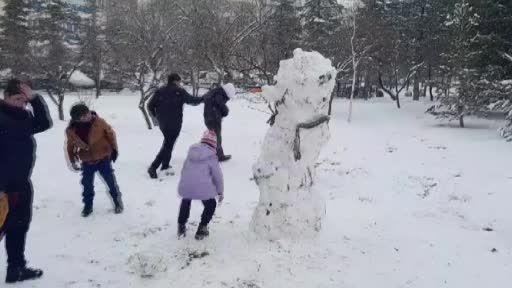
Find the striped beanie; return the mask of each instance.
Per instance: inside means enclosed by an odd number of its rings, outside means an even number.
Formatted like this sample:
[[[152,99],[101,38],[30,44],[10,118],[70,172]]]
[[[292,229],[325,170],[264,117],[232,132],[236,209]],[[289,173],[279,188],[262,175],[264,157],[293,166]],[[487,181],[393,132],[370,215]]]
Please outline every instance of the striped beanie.
[[[216,149],[217,147],[217,137],[216,133],[212,130],[207,130],[203,135],[202,140],[201,138],[201,143],[204,143],[209,145]]]

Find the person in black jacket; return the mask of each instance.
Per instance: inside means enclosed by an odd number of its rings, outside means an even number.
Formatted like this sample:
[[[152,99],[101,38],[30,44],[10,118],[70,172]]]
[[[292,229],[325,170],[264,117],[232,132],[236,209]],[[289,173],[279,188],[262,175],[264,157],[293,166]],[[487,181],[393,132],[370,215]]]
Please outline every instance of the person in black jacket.
[[[167,85],[158,89],[148,103],[148,109],[151,115],[157,119],[164,138],[163,144],[159,152],[149,168],[148,172],[151,178],[157,179],[157,170],[160,166],[162,171],[170,168],[170,162],[175,143],[181,131],[183,119],[183,108],[184,104],[194,105],[198,105],[203,102],[203,97],[193,97],[180,86],[181,78],[178,74],[173,73],[169,75]]]
[[[15,79],[9,81],[4,94],[5,101],[0,100],[0,192],[6,193],[9,201],[9,211],[5,225],[7,260],[8,265],[7,269],[6,282],[10,283],[39,278],[43,275],[43,271],[26,267],[26,262],[24,253],[27,233],[29,229],[32,216],[32,209],[33,191],[32,184],[30,179],[35,160],[35,151],[36,145],[33,135],[49,129],[52,125],[45,101],[42,97],[33,93],[30,87],[19,80]],[[26,110],[28,102],[32,106],[33,114]]]
[[[221,133],[222,129],[222,119],[228,116],[229,110],[226,103],[235,95],[235,89],[234,84],[228,83],[220,87],[214,88],[205,95],[203,96],[205,105],[204,106],[204,118],[207,129],[215,131],[217,138],[217,156],[220,162],[231,160],[231,155],[225,155],[222,145],[222,137]]]

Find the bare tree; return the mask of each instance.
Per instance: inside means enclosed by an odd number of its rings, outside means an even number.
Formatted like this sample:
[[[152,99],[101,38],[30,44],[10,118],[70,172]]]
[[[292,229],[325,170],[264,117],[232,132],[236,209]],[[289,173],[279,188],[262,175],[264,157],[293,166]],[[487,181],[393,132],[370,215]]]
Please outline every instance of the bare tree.
[[[110,28],[109,34],[109,47],[112,54],[113,64],[118,73],[122,74],[124,79],[130,82],[133,88],[141,93],[138,107],[142,113],[148,129],[152,129],[152,124],[146,108],[146,104],[154,92],[158,87],[168,72],[168,67],[166,61],[171,44],[174,40],[174,31],[184,19],[167,14],[167,10],[161,9],[162,2],[155,1],[148,4],[130,8],[118,16],[117,25]]]
[[[356,42],[358,38],[357,37],[358,25],[357,21],[358,17],[358,6],[355,4],[353,4],[350,10],[351,16],[350,14],[352,30],[352,35],[350,41],[351,45],[351,49],[352,75],[352,83],[350,99],[349,105],[348,122],[350,123],[352,119],[353,105],[353,101],[355,93],[357,77],[359,72],[359,68],[361,61],[365,59],[368,53],[373,46],[373,44],[369,44],[365,43],[364,39],[358,43]]]
[[[199,49],[203,57],[218,74],[218,82],[223,82],[224,76],[232,66],[232,61],[236,56],[239,49],[246,40],[260,29],[262,28],[262,21],[255,16],[253,11],[255,7],[253,2],[235,2],[223,0],[202,1],[198,0],[190,0],[178,5],[182,15],[186,20],[187,25],[194,27],[197,38],[195,49]]]
[[[84,44],[88,48],[83,50],[84,58],[84,65],[83,69],[87,74],[91,75],[95,83],[96,97],[97,99],[101,94],[101,84],[104,67],[104,59],[106,51],[105,38],[105,19],[100,10],[98,4],[98,0],[87,0],[86,4],[90,12],[90,14],[83,25],[84,35],[81,35],[83,39]]]
[[[417,71],[423,64],[423,62],[409,69],[405,78],[401,80],[399,78],[399,73],[398,61],[393,66],[392,78],[390,82],[394,82],[393,85],[395,89],[394,93],[391,88],[386,87],[383,80],[382,74],[379,70],[378,80],[381,89],[391,97],[397,103],[397,108],[401,108],[400,98],[400,94],[403,90],[410,82],[411,77],[413,77]]]

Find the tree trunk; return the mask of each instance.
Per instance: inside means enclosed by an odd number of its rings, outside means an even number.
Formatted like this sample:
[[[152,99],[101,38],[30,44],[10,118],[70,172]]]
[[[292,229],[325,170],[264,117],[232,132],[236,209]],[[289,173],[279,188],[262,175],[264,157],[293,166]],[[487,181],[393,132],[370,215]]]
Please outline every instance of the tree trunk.
[[[96,94],[96,99],[98,99],[101,95],[101,84],[98,82],[96,82],[96,88],[95,86]]]
[[[222,84],[224,80],[223,72],[217,72],[218,82],[218,84]]]
[[[196,77],[197,75],[194,68],[193,70],[192,68],[191,73],[191,81],[193,93],[194,94],[192,95],[197,97],[199,93],[199,85],[197,77]]]
[[[363,96],[364,99],[367,100],[369,99],[369,95],[371,92],[371,85],[369,85],[370,79],[368,70],[366,70],[364,78]]]
[[[353,75],[352,88],[351,92],[349,105],[348,122],[350,123],[352,120],[353,102],[355,91],[356,83],[356,79],[358,72],[358,64],[354,59],[353,64]]]
[[[419,101],[420,97],[420,80],[419,73],[416,73],[414,77],[413,96],[413,101]]]
[[[101,53],[103,52],[98,52],[99,54],[97,60],[95,72],[96,72],[95,79],[96,98],[97,100],[101,95],[101,73],[102,75],[101,66],[102,60]]]
[[[430,101],[434,101],[433,90],[432,72],[432,67],[433,66],[429,65],[428,72],[428,82],[430,98]]]
[[[400,95],[401,89],[399,89],[399,84],[397,78],[396,79],[396,91],[395,89],[396,94],[395,94],[397,106],[398,109],[401,109],[400,98],[399,99]],[[410,83],[408,80],[406,84],[407,86],[408,88]],[[396,75],[398,75],[397,73]]]
[[[329,99],[328,114],[329,116],[332,115],[332,106],[334,99],[337,95],[338,92],[337,91],[339,86],[339,82],[337,80],[333,91],[331,94],[330,101]]]
[[[141,91],[141,98],[138,106],[143,115],[144,119],[149,130],[150,130],[154,127],[152,127],[152,123],[148,112],[146,108],[145,92]]]
[[[59,120],[64,121],[64,94],[63,92],[59,92],[58,97],[58,106]]]
[[[465,126],[464,119],[464,115],[460,115],[459,118],[459,124],[461,128],[464,128]]]
[[[452,81],[451,76],[448,76],[446,84],[445,97],[449,97],[450,96],[451,82]]]

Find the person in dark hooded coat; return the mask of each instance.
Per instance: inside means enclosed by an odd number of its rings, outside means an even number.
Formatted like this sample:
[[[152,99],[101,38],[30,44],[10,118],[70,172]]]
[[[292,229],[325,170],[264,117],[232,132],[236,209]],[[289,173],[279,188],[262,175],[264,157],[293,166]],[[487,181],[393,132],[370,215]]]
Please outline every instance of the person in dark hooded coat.
[[[147,106],[150,114],[158,120],[160,130],[163,132],[164,140],[161,149],[148,169],[149,176],[153,179],[158,178],[157,169],[166,170],[171,168],[170,163],[175,143],[180,134],[183,120],[183,106],[186,104],[196,106],[203,102],[203,97],[192,97],[186,90],[181,87],[181,77],[177,74],[169,74],[167,85],[158,89],[150,100]]]
[[[227,83],[220,87],[214,88],[204,95],[204,119],[206,127],[211,130],[215,131],[217,138],[217,156],[220,162],[231,160],[231,155],[225,155],[222,145],[222,122],[223,118],[227,117],[229,113],[229,109],[227,103],[230,99],[234,97],[236,92],[233,84]]]
[[[32,217],[33,188],[31,180],[31,176],[35,161],[36,142],[33,135],[47,130],[53,125],[46,104],[42,96],[34,94],[29,84],[23,83],[18,79],[11,79],[4,92],[4,100],[0,100],[0,193],[1,197],[7,197],[9,209],[5,225],[5,245],[7,253],[7,266],[6,283],[12,283],[40,278],[43,274],[42,270],[27,267],[25,256],[26,237],[28,232]],[[26,108],[27,104],[31,105],[33,112],[29,112]]]

